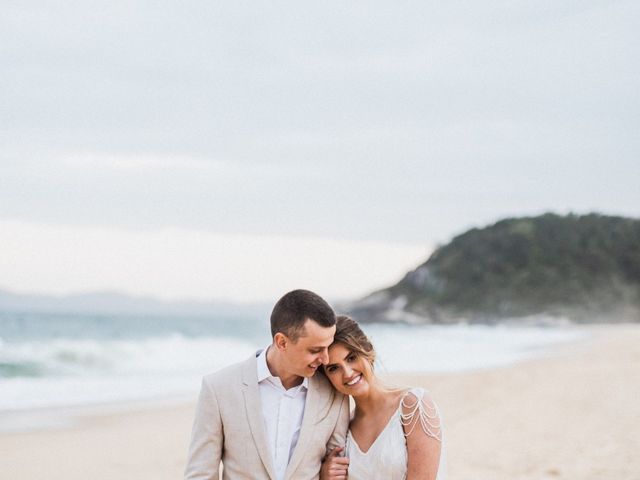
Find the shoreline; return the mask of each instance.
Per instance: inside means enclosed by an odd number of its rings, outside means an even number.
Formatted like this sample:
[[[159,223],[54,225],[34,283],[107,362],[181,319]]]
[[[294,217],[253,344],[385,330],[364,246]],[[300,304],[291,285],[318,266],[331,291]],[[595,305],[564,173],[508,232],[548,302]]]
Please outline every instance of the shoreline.
[[[640,408],[637,403],[640,389],[640,324],[588,326],[590,334],[575,341],[551,345],[542,354],[507,366],[463,372],[384,374],[385,379],[399,385],[422,386],[429,390],[443,414],[448,454],[448,480],[488,480],[595,479],[636,480],[640,465],[636,452],[640,450]],[[0,470],[13,480],[60,479],[125,480],[182,478],[197,394],[191,399],[177,399],[173,402],[138,402],[82,408],[71,423],[47,429],[0,433]]]
[[[558,328],[541,328],[543,339],[536,338],[535,328],[533,337],[527,338],[529,327],[486,327],[490,335],[476,331],[465,331],[466,326],[461,326],[463,331],[452,331],[446,326],[448,335],[443,338],[443,343],[431,342],[418,356],[403,354],[402,344],[396,340],[392,347],[386,344],[378,350],[381,363],[377,366],[380,376],[389,376],[409,374],[430,375],[469,373],[511,366],[533,358],[541,358],[552,353],[556,348],[582,341],[592,333],[589,326],[575,325],[568,328],[564,325]],[[72,427],[84,418],[134,410],[155,409],[164,405],[172,406],[193,402],[197,397],[202,375],[194,375],[189,384],[190,389],[162,395],[125,398],[129,391],[120,392],[124,399],[105,400],[98,394],[105,389],[92,378],[90,382],[84,385],[82,377],[62,377],[63,381],[72,380],[68,385],[71,390],[93,392],[87,401],[73,403],[73,397],[63,398],[59,387],[53,402],[48,401],[46,389],[35,389],[29,399],[32,406],[22,406],[17,402],[0,410],[0,434],[9,433],[31,432]],[[473,334],[477,345],[489,345],[493,342],[501,342],[501,331],[507,332],[507,342],[497,347],[497,353],[486,347],[474,352],[461,362],[465,351],[460,348],[455,336]],[[435,366],[424,353],[434,347]],[[112,392],[119,392],[117,383],[105,392],[109,398]],[[455,351],[448,351],[440,346],[450,341]],[[0,389],[12,389],[10,382],[4,385],[0,384]],[[156,391],[161,392],[163,388],[153,385]],[[410,366],[409,371],[402,371],[403,366]],[[373,335],[385,335],[384,330]],[[430,342],[429,335],[422,340]],[[140,378],[140,382],[145,382],[146,378]]]

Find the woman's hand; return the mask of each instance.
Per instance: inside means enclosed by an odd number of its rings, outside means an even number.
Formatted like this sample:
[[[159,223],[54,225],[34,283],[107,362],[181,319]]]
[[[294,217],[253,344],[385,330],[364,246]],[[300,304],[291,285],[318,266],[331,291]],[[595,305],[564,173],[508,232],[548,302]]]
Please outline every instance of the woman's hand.
[[[349,459],[346,457],[341,457],[340,454],[344,449],[343,447],[335,447],[325,458],[322,464],[320,474],[320,480],[347,480],[348,476],[348,471]]]

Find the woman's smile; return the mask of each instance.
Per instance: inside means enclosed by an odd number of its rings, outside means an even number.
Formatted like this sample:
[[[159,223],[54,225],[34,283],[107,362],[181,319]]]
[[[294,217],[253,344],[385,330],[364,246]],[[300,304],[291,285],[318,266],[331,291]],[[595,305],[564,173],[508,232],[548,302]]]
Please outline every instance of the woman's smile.
[[[350,380],[344,383],[348,386],[351,387],[357,384],[361,381],[362,377],[362,374],[358,374]]]

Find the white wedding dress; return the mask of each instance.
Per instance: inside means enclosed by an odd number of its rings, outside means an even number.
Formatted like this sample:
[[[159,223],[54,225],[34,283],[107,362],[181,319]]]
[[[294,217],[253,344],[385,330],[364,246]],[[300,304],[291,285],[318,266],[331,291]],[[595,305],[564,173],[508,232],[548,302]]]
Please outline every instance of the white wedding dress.
[[[406,445],[406,436],[411,435],[415,428],[421,428],[426,434],[443,442],[441,419],[436,405],[430,402],[423,402],[424,390],[420,388],[412,388],[402,398],[400,404],[383,430],[366,453],[362,451],[349,430],[346,441],[346,455],[350,460],[348,470],[348,476],[350,480],[406,480],[408,455]],[[437,480],[445,480],[445,461],[444,442],[442,447]],[[405,436],[404,425],[412,425],[412,429]],[[416,414],[420,416],[417,422],[411,424]],[[403,406],[408,413],[403,415]]]

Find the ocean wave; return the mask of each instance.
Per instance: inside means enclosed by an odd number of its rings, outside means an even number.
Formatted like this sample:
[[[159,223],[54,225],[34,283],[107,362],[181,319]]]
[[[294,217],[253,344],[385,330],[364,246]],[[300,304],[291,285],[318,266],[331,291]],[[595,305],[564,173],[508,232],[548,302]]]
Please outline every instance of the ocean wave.
[[[197,391],[202,376],[232,363],[246,358],[264,345],[238,338],[218,337],[190,338],[179,333],[165,336],[140,339],[98,340],[57,338],[48,340],[35,340],[0,344],[0,412],[37,408],[62,407],[164,398],[188,394]]]
[[[0,343],[0,378],[17,377],[45,377],[107,375],[113,374],[128,375],[180,372],[197,372],[207,368],[219,368],[230,360],[244,358],[257,348],[255,344],[235,338],[221,337],[190,338],[179,334],[141,339],[103,340],[55,338],[57,339],[16,342],[12,343],[6,342]]]
[[[195,396],[202,376],[248,357],[267,343],[260,343],[260,335],[238,336],[216,335],[195,338],[176,333],[145,338],[95,339],[59,338],[0,342],[0,411],[80,405],[165,398],[187,394]],[[379,372],[446,372],[471,370],[506,365],[540,354],[551,345],[576,339],[583,331],[569,328],[511,327],[492,327],[472,325],[444,326],[365,325],[364,329],[371,338],[378,352]]]
[[[380,325],[364,326],[376,349],[380,372],[452,372],[491,368],[509,364],[539,355],[552,345],[574,340],[585,333],[570,327],[559,327],[553,328],[535,327],[470,325],[461,324],[448,326],[434,326]]]
[[[39,377],[44,375],[45,373],[39,364],[35,362],[24,361],[22,362],[0,362],[0,378],[27,377]]]

